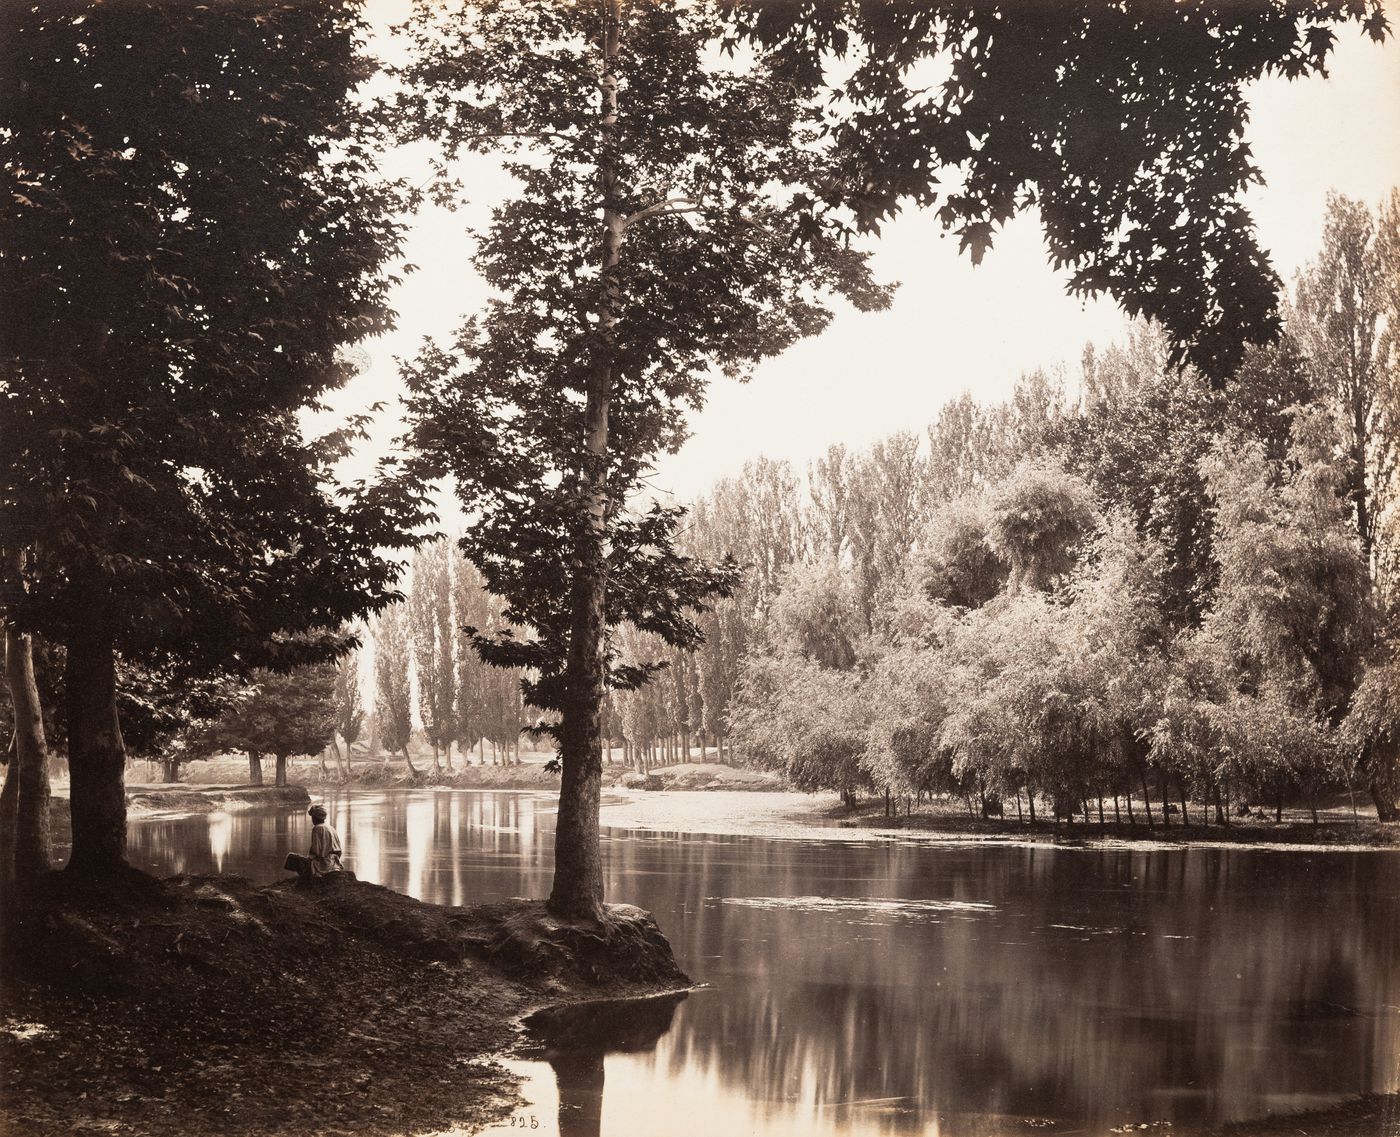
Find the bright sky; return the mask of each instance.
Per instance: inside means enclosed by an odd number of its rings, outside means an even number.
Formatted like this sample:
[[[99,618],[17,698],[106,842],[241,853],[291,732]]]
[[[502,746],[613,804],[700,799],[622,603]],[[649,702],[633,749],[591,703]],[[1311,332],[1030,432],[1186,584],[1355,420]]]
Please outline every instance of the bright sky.
[[[1025,215],[1005,229],[979,268],[957,253],[956,237],[943,238],[931,216],[913,214],[892,223],[874,247],[877,276],[901,282],[892,309],[874,315],[841,310],[825,333],[762,365],[749,385],[716,378],[705,410],[691,418],[692,437],[678,454],[661,458],[653,486],[688,501],[759,454],[792,461],[800,470],[836,441],[858,449],[898,429],[924,430],[945,402],[967,388],[981,401],[1005,398],[1020,373],[1063,366],[1074,381],[1085,342],[1104,345],[1123,336],[1124,320],[1112,301],[1080,302],[1064,295],[1065,276],[1048,268],[1036,217]],[[1330,188],[1375,205],[1400,181],[1400,44],[1374,45],[1351,25],[1340,36],[1330,79],[1268,80],[1252,90],[1249,139],[1267,182],[1247,197],[1263,242],[1285,282],[1318,250],[1326,195]],[[506,181],[484,160],[468,174],[476,195],[472,208],[454,214],[431,209],[415,220],[406,255],[420,270],[405,280],[393,299],[400,319],[395,332],[367,345],[371,368],[335,399],[337,411],[358,410],[377,400],[394,403],[400,388],[393,357],[411,355],[425,336],[445,336],[483,301],[486,290],[472,271],[466,225],[480,222]],[[385,413],[364,456],[368,460],[387,449],[397,429],[397,414]],[[406,11],[404,0],[371,0],[374,23],[384,27]],[[1400,0],[1388,3],[1392,24],[1400,29]]]

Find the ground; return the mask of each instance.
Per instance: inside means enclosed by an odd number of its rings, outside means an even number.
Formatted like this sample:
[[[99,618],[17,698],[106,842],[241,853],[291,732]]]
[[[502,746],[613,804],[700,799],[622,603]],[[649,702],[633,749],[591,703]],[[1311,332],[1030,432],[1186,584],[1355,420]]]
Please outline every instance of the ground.
[[[10,1137],[113,1132],[151,1137],[202,1132],[225,1134],[392,1134],[485,1124],[506,1115],[515,1103],[513,1079],[493,1058],[515,1041],[519,1016],[545,1005],[684,988],[688,983],[654,921],[639,909],[614,905],[602,924],[561,924],[532,901],[453,909],[424,903],[342,874],[317,882],[258,887],[241,878],[181,876],[160,883],[133,871],[95,886],[80,886],[55,873],[36,899],[9,907],[26,918],[6,928],[0,1058],[7,1073],[0,1127]]]

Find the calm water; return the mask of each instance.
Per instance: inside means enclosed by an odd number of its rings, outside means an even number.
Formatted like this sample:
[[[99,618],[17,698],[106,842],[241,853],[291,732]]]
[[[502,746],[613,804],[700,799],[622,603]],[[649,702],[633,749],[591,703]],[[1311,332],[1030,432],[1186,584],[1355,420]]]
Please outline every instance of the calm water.
[[[996,1134],[1029,1131],[1024,1119],[1051,1121],[1048,1131],[1098,1133],[1127,1123],[1235,1120],[1323,1105],[1400,1084],[1400,854],[1197,850],[1109,851],[998,847],[945,848],[911,842],[823,842],[614,830],[606,836],[607,893],[654,911],[688,973],[710,986],[683,999],[617,1006],[582,1027],[565,1014],[536,1025],[532,1052],[510,1064],[524,1075],[530,1106],[500,1130],[645,1137],[680,1135]],[[547,894],[552,864],[553,799],[529,794],[416,791],[352,794],[327,801],[357,875],[428,900],[454,904]],[[161,873],[218,871],[276,880],[285,851],[305,845],[309,823],[299,811],[253,811],[133,822],[132,862]]]

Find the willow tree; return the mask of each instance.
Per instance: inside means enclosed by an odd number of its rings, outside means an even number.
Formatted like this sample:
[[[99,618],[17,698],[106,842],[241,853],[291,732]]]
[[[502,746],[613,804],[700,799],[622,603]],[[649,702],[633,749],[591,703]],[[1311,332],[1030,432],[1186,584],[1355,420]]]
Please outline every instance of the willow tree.
[[[405,70],[404,130],[440,140],[449,158],[466,151],[501,151],[519,187],[480,236],[475,268],[500,295],[447,346],[430,346],[409,369],[413,439],[431,473],[452,474],[465,510],[474,517],[463,545],[513,622],[532,634],[484,645],[494,661],[533,668],[527,701],[562,713],[557,732],[563,771],[551,909],[564,916],[598,916],[604,895],[598,832],[602,705],[607,686],[637,683],[648,668],[611,666],[607,629],[625,620],[682,648],[698,637],[690,612],[728,584],[729,574],[675,553],[676,510],[628,511],[656,454],[682,441],[685,409],[699,407],[713,371],[737,375],[827,325],[833,295],[870,310],[887,304],[888,291],[873,284],[863,256],[849,248],[841,218],[818,207],[806,188],[821,175],[820,105],[799,96],[764,59],[722,59],[725,26],[713,4],[489,2],[464,5],[421,3],[410,29],[415,51]]]

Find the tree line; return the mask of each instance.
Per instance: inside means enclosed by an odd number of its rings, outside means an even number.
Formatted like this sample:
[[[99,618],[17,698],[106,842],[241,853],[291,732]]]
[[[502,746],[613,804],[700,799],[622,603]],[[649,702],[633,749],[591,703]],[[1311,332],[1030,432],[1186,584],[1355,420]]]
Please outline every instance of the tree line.
[[[1382,819],[1396,817],[1397,710],[1396,467],[1400,402],[1394,329],[1400,325],[1394,282],[1400,275],[1400,194],[1374,210],[1337,196],[1329,202],[1322,250],[1299,277],[1281,341],[1249,352],[1222,395],[1193,369],[1173,369],[1161,331],[1139,324],[1124,347],[1085,352],[1077,396],[1041,372],[1022,378],[1009,402],[984,408],[963,397],[948,404],[923,440],[903,432],[855,456],[836,446],[801,479],[784,463],[755,462],[696,505],[690,538],[700,547],[729,534],[750,572],[743,588],[704,617],[708,639],[685,665],[699,675],[723,676],[717,695],[742,760],[781,768],[798,786],[901,796],[951,792],[999,813],[1006,798],[1031,819],[1039,797],[1059,816],[1112,813],[1151,824],[1191,810],[1228,824],[1231,804],[1309,802],[1337,787],[1368,790]]]

